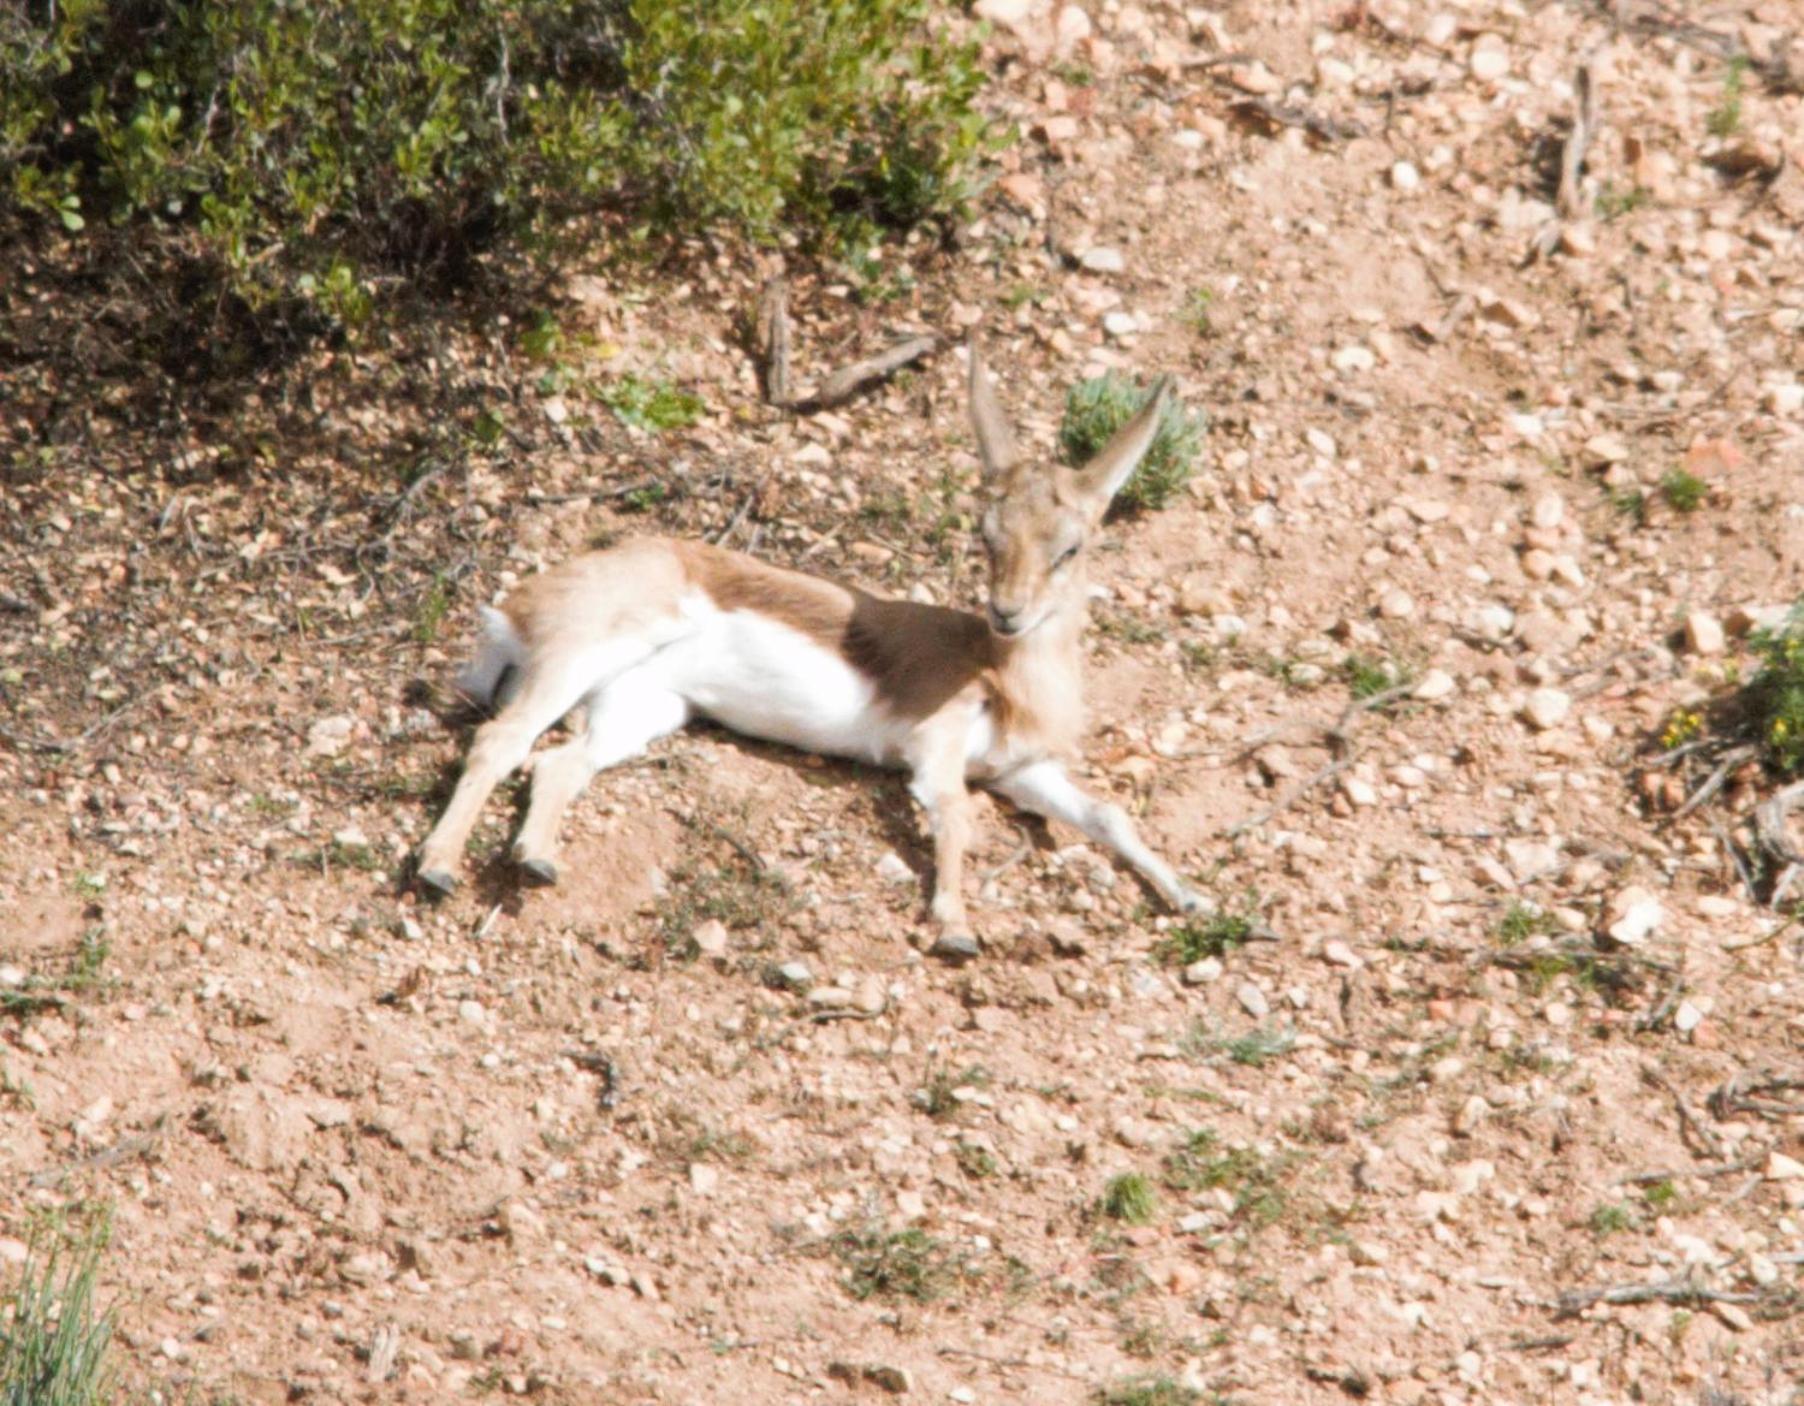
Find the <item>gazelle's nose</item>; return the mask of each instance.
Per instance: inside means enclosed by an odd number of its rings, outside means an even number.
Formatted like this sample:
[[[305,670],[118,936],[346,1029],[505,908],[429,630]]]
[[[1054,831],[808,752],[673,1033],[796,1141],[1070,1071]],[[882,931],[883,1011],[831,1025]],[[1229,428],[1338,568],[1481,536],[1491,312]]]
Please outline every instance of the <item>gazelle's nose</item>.
[[[1007,636],[1019,633],[1024,610],[1020,607],[1006,606],[992,600],[989,606],[989,612],[991,627],[996,633]]]

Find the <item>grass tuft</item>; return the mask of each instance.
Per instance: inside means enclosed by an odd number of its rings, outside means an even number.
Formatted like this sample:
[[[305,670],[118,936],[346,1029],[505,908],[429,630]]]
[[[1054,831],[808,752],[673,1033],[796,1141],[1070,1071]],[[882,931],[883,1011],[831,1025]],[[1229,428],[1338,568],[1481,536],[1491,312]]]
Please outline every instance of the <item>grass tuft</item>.
[[[847,1269],[846,1286],[853,1297],[861,1301],[876,1298],[890,1300],[905,1299],[924,1304],[946,1297],[962,1273],[960,1265],[951,1248],[916,1228],[896,1232],[846,1231],[834,1239],[834,1250]]]
[[[625,426],[653,433],[686,427],[695,423],[706,409],[701,397],[663,380],[647,380],[628,374],[599,391],[599,397]]]
[[[1093,1397],[1096,1406],[1202,1406],[1203,1398],[1198,1391],[1167,1376],[1140,1376],[1100,1389]]]
[[[1116,511],[1131,512],[1155,511],[1168,505],[1191,478],[1207,422],[1202,413],[1189,413],[1174,399],[1166,403],[1154,441],[1136,472],[1116,497]],[[1082,382],[1069,392],[1059,435],[1060,450],[1066,462],[1077,467],[1091,460],[1143,405],[1149,392],[1131,378],[1112,373]]]
[[[1114,1177],[1106,1185],[1098,1207],[1107,1218],[1131,1225],[1142,1225],[1150,1223],[1156,1215],[1158,1202],[1156,1192],[1151,1181],[1139,1172],[1128,1172]]]
[[[112,1312],[96,1313],[93,1298],[99,1260],[108,1236],[104,1223],[92,1228],[68,1249],[57,1242],[57,1231],[52,1228],[36,1239],[10,1301],[10,1315],[0,1326],[0,1406],[93,1406],[112,1397],[112,1373],[108,1361],[113,1325]],[[47,1253],[41,1248],[44,1239],[52,1241]]]
[[[1705,480],[1683,469],[1675,468],[1664,475],[1660,482],[1660,490],[1667,504],[1677,512],[1689,514],[1703,505],[1709,496],[1709,485]]]

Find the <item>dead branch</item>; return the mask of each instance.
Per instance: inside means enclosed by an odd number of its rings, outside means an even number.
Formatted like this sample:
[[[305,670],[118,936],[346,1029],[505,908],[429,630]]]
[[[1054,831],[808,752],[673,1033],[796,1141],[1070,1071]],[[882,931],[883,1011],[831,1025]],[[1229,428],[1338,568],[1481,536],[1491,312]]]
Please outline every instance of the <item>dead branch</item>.
[[[33,1174],[29,1181],[30,1187],[39,1188],[60,1185],[77,1172],[103,1169],[147,1155],[160,1143],[165,1133],[167,1114],[160,1114],[146,1132],[123,1139],[104,1149],[54,1168],[46,1169]]]
[[[1752,1073],[1744,1072],[1731,1077],[1711,1093],[1707,1101],[1711,1113],[1719,1119],[1731,1117],[1739,1113],[1750,1112],[1769,1118],[1804,1115],[1804,1103],[1784,1101],[1760,1096],[1765,1095],[1804,1091],[1804,1075],[1762,1069]]]
[[[774,406],[788,406],[790,399],[790,335],[787,282],[780,274],[767,280],[762,291],[758,307],[755,338],[760,361],[765,399]]]
[[[1730,749],[1721,755],[1712,771],[1673,814],[1673,820],[1682,818],[1712,798],[1724,785],[1730,773],[1747,761],[1759,755],[1761,749],[1758,744],[1745,744]]]
[[[1588,64],[1580,64],[1573,83],[1577,100],[1572,129],[1562,147],[1560,172],[1555,205],[1563,219],[1584,218],[1590,211],[1582,179],[1585,158],[1597,126],[1595,87]]]
[[[1755,831],[1759,844],[1776,861],[1786,864],[1804,864],[1804,855],[1792,847],[1786,831],[1786,821],[1789,810],[1804,796],[1804,782],[1795,782],[1780,790],[1754,810]]]
[[[1237,99],[1230,104],[1231,113],[1264,127],[1270,135],[1286,128],[1295,128],[1322,142],[1340,142],[1367,135],[1366,127],[1357,122],[1341,121],[1310,110],[1278,103],[1268,98],[1246,96]]]
[[[1699,1305],[1713,1303],[1758,1303],[1766,1296],[1760,1293],[1711,1289],[1684,1279],[1672,1279],[1653,1283],[1625,1284],[1568,1291],[1560,1295],[1555,1305],[1559,1317],[1571,1317],[1596,1304],[1629,1305],[1657,1302]]]
[[[1627,1174],[1617,1179],[1618,1185],[1645,1185],[1676,1180],[1685,1177],[1709,1179],[1751,1170],[1760,1164],[1764,1157],[1742,1159],[1737,1161],[1702,1165],[1690,1168],[1662,1169]]]
[[[789,407],[803,414],[835,407],[848,401],[869,385],[886,378],[928,356],[939,348],[939,339],[930,333],[904,337],[877,354],[851,364],[829,375],[812,395],[797,397]]]
[[[1718,1161],[1727,1161],[1720,1138],[1699,1119],[1683,1094],[1653,1065],[1645,1064],[1641,1071],[1644,1079],[1667,1094],[1673,1100],[1680,1123],[1682,1138],[1694,1151]],[[1715,1112],[1714,1100],[1711,1106]]]

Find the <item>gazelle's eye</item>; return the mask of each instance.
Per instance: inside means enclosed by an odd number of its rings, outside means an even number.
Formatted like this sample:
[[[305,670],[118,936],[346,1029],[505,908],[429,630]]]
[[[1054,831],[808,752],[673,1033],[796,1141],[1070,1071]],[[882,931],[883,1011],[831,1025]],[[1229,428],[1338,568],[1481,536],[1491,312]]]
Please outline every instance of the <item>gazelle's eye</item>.
[[[1079,544],[1073,544],[1062,552],[1054,562],[1054,570],[1059,569],[1069,564],[1077,556],[1079,549]]]

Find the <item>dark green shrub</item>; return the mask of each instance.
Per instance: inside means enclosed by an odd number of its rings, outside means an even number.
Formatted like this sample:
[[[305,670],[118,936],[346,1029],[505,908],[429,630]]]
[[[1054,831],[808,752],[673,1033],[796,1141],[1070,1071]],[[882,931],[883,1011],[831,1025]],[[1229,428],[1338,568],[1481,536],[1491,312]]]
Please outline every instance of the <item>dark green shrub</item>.
[[[1117,511],[1156,510],[1165,507],[1190,479],[1206,425],[1204,415],[1187,413],[1174,397],[1166,402],[1155,439],[1145,458],[1116,499]],[[1143,405],[1149,390],[1130,378],[1112,373],[1082,382],[1069,392],[1058,439],[1065,462],[1079,466],[1097,453]]]
[[[1789,775],[1804,769],[1804,603],[1800,603],[1775,627],[1756,631],[1749,640],[1761,662],[1758,671],[1745,687],[1740,700],[1755,739],[1764,744],[1767,761],[1778,773]]]
[[[569,233],[572,216],[625,214],[607,227],[632,238],[682,233],[718,224],[757,239],[788,229],[821,232],[843,218],[882,228],[907,227],[956,209],[966,193],[962,172],[983,140],[974,47],[949,44],[934,26],[928,0],[606,0],[246,0],[213,6],[165,0],[65,0],[61,5],[0,6],[0,217],[0,230],[50,218],[76,234],[124,226],[135,246],[199,268],[249,307],[310,305],[342,326],[362,321],[394,274],[462,280],[475,257],[514,237],[537,251]]]

